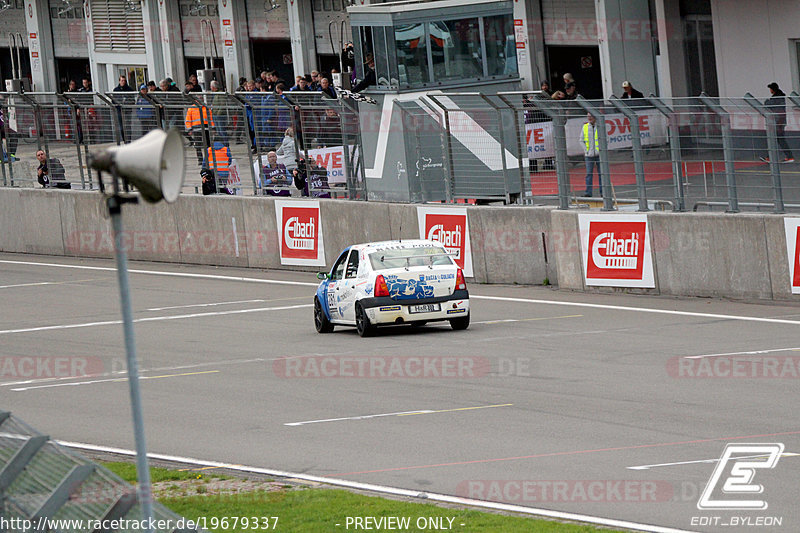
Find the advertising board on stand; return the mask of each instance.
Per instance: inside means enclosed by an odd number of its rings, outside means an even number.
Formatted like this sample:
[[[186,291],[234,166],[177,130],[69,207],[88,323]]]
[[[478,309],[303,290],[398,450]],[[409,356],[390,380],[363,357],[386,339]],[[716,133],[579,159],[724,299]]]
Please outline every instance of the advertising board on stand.
[[[281,265],[320,266],[326,266],[324,254],[323,235],[319,201],[281,200],[276,200],[275,204]]]
[[[584,277],[587,286],[628,287],[655,288],[654,275],[650,241],[646,214],[580,214],[579,218],[581,253]]]
[[[462,270],[465,277],[474,277],[472,261],[472,254],[466,208],[450,207],[431,207],[417,206],[417,213],[420,238],[432,240],[441,243]]]

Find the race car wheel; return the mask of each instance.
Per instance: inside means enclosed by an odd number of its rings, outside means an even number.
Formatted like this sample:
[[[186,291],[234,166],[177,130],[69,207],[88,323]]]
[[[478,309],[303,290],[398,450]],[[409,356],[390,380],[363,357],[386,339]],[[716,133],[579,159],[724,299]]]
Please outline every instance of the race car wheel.
[[[372,335],[374,331],[374,326],[370,322],[363,308],[360,303],[356,305],[355,310],[356,322],[356,326],[358,333],[361,337],[368,337]]]
[[[470,315],[467,316],[451,319],[449,321],[453,330],[463,330],[467,329],[470,323]]]
[[[314,303],[314,320],[315,328],[318,333],[329,333],[334,331],[334,325],[330,323],[318,299],[315,296]]]

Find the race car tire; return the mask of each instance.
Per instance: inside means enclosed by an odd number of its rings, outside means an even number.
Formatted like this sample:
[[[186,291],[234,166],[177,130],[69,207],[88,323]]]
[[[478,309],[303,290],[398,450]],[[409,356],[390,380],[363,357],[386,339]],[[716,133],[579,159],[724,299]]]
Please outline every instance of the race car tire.
[[[469,327],[470,321],[470,315],[466,316],[452,319],[449,320],[451,326],[453,330],[465,330]]]
[[[318,333],[329,333],[334,331],[334,325],[330,323],[317,297],[314,297],[314,320],[315,328]]]
[[[370,322],[361,304],[357,303],[355,307],[356,328],[358,333],[361,337],[370,337],[374,332],[374,326]]]

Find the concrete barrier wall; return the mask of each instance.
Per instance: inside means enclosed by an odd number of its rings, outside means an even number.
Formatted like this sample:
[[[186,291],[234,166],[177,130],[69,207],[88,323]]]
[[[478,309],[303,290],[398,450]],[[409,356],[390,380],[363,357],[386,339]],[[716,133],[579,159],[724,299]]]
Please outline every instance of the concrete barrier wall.
[[[656,285],[654,289],[628,289],[585,286],[577,215],[586,211],[523,207],[471,207],[467,207],[475,281],[482,283],[557,284],[563,289],[593,292],[617,291],[682,296],[703,296],[754,299],[796,300],[799,296],[791,294],[783,216],[763,214],[648,213],[648,220]],[[131,259],[180,263],[310,271],[322,270],[326,267],[281,266],[275,204],[272,198],[186,195],[173,204],[131,204],[124,207],[125,242]],[[103,200],[98,194],[70,191],[0,188],[0,251],[88,257],[113,258],[113,239]],[[418,237],[417,205],[323,200],[320,204],[326,264],[330,266],[344,247],[352,243]]]

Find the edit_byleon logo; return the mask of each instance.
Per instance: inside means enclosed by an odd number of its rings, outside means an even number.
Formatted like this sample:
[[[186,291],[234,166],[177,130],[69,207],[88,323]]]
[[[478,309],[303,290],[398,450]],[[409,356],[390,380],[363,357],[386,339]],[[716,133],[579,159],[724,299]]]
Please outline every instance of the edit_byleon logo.
[[[758,470],[766,470],[775,468],[784,450],[784,443],[741,443],[737,444],[727,444],[697,504],[699,510],[764,510],[768,508],[767,500],[753,497],[764,492],[763,485],[753,482]]]

